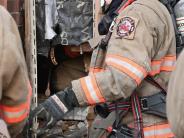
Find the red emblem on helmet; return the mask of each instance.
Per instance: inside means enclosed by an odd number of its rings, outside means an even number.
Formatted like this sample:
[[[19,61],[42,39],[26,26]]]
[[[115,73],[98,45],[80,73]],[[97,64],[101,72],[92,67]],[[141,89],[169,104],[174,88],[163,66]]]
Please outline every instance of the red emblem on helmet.
[[[133,19],[129,17],[125,17],[121,19],[117,27],[117,34],[121,37],[129,36],[134,30],[135,28],[135,23]]]

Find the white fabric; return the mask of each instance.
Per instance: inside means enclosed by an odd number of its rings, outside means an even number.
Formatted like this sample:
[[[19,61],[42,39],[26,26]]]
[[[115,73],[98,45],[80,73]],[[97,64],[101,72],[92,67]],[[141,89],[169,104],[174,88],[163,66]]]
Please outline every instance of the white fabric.
[[[54,30],[53,31],[53,26],[55,26],[57,22],[58,14],[56,6],[56,0],[45,0],[45,5],[46,3],[45,8],[45,14],[46,18],[45,27],[45,39],[52,39],[56,34]]]
[[[89,93],[91,97],[93,100],[94,101],[97,103],[101,102],[100,101],[96,93],[95,89],[92,84],[92,80],[91,80],[90,76],[89,76],[85,77],[85,79],[86,85],[90,93]]]
[[[54,95],[50,97],[56,102],[56,103],[65,114],[68,110],[67,108],[56,95]]]
[[[127,69],[133,73],[134,74],[141,79],[145,78],[144,77],[144,74],[139,70],[135,67],[129,63],[121,60],[119,59],[114,58],[110,57],[109,56],[106,60],[107,63],[110,62],[114,63],[120,66],[121,67],[123,67]]]

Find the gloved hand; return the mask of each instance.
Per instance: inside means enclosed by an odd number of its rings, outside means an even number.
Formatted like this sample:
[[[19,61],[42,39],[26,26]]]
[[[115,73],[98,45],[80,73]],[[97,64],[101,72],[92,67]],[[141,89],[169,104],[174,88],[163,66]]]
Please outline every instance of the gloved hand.
[[[67,88],[63,91],[61,91],[54,95],[50,97],[42,103],[37,106],[30,114],[30,120],[31,122],[33,118],[37,116],[39,121],[40,120],[44,122],[41,124],[41,128],[40,125],[37,131],[38,136],[39,135],[44,134],[48,130],[55,125],[57,121],[61,120],[65,114],[67,112],[71,110],[75,107],[79,106],[79,104],[76,97],[74,92],[73,92],[72,88]]]

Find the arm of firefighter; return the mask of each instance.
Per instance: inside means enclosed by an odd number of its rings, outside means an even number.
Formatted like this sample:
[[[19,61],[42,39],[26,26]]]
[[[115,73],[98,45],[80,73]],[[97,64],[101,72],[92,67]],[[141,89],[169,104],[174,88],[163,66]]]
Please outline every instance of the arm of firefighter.
[[[154,12],[146,7],[141,7],[141,10],[139,5],[137,8],[136,6],[132,7],[130,6],[120,14],[118,18],[115,26],[114,31],[110,40],[105,61],[106,62],[106,66],[105,70],[97,73],[89,73],[88,76],[72,82],[72,86],[80,105],[92,105],[98,103],[102,103],[106,101],[114,101],[121,98],[125,98],[129,97],[151,70],[151,59],[159,48],[158,45],[157,39],[161,34],[157,34],[155,30],[158,30],[158,23],[163,27],[164,24]],[[162,28],[160,32],[164,32]],[[141,11],[147,11],[145,12],[139,12]],[[145,13],[149,11],[149,14]]]
[[[177,58],[176,68],[172,73],[171,78],[169,81],[167,97],[167,116],[172,129],[172,130],[176,136],[177,137],[184,137],[184,132],[183,134],[184,128],[184,122],[181,120],[183,120],[184,112],[183,110],[180,110],[184,107],[183,96],[184,98],[183,87],[184,75],[183,71],[184,63],[184,50],[180,55],[178,59]]]
[[[22,130],[24,123],[25,119],[28,117],[30,105],[31,95],[31,88],[29,83],[26,65],[24,56],[22,48],[21,40],[19,34],[16,24],[13,19],[10,15],[4,8],[0,7],[0,18],[1,22],[0,27],[0,46],[1,48],[0,53],[1,57],[0,62],[0,112],[0,118],[2,118],[8,125],[9,130],[11,135],[15,136],[17,134]]]

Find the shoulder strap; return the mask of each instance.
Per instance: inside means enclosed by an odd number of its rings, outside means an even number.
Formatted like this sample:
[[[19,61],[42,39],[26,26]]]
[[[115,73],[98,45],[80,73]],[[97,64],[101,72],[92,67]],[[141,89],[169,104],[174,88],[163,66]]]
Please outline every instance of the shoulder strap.
[[[161,90],[162,94],[166,96],[167,93],[165,89],[151,76],[149,74],[145,79],[146,81],[153,85]]]
[[[136,0],[123,0],[123,1],[120,6],[115,12],[116,16],[111,24],[111,25],[107,34],[105,37],[106,38],[103,38],[99,44],[100,47],[105,50],[111,37],[113,28],[114,27],[114,23],[116,19],[116,18],[122,10],[123,10],[129,5]]]
[[[134,118],[134,127],[135,129],[134,134],[134,138],[144,138],[143,125],[143,120],[142,115],[141,108],[140,104],[139,99],[136,93],[134,92],[131,97],[132,111]]]

